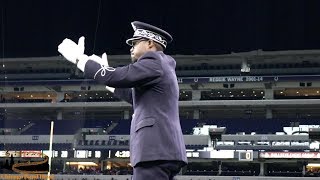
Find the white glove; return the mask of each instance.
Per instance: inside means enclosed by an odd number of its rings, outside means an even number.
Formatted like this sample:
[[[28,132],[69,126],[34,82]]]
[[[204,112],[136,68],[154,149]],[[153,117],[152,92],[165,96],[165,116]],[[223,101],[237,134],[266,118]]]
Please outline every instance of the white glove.
[[[75,64],[77,63],[77,60],[84,59],[85,56],[83,56],[84,54],[84,41],[85,37],[81,36],[83,37],[80,37],[77,44],[71,40],[67,38],[63,40],[63,41],[58,47],[58,51],[69,61]]]
[[[103,53],[102,56],[102,58],[99,57],[93,54],[93,55],[89,57],[89,59],[94,61],[106,67],[110,67],[109,66],[106,53]],[[107,86],[105,88],[109,91],[113,93],[114,93],[115,89],[115,88]]]
[[[107,56],[106,52],[105,54],[104,52],[102,55],[102,58],[101,58],[98,56],[94,54],[89,57],[89,59],[94,61],[106,67],[109,67]]]
[[[106,67],[110,67],[109,66],[106,53],[103,53],[102,56],[102,58],[101,58],[98,56],[94,54],[93,55],[89,57],[89,59],[94,61]],[[115,89],[115,88],[107,86],[105,88],[109,91],[113,93],[114,93]]]
[[[99,64],[100,64],[106,68],[109,67],[106,53],[104,53],[101,58],[98,56],[94,54],[88,57],[88,56],[84,54],[79,56],[79,61],[77,65],[77,66],[80,70],[84,72],[85,65],[88,60],[92,60]]]

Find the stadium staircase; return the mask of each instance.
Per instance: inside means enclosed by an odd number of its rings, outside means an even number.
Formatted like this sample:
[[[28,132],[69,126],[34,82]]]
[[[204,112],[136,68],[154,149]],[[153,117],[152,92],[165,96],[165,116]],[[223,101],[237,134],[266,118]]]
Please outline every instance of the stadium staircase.
[[[20,135],[24,132],[31,128],[31,127],[35,125],[35,123],[30,123],[28,124],[24,127],[21,129],[22,130],[17,133]]]

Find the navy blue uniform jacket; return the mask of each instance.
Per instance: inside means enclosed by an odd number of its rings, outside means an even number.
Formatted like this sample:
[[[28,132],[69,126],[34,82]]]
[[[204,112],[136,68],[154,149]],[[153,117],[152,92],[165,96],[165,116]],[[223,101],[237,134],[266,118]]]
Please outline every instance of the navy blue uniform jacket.
[[[134,63],[123,67],[113,68],[104,68],[99,64],[91,60],[86,63],[84,72],[86,78],[94,79],[100,83],[108,86],[115,87],[115,95],[132,104],[134,111],[134,115],[131,122],[130,137],[130,159],[133,167],[140,162],[159,160],[175,160],[187,163],[185,144],[184,141],[179,118],[179,109],[178,105],[179,93],[179,89],[175,71],[176,61],[170,56],[166,55],[159,51],[155,52],[151,51],[146,53]]]

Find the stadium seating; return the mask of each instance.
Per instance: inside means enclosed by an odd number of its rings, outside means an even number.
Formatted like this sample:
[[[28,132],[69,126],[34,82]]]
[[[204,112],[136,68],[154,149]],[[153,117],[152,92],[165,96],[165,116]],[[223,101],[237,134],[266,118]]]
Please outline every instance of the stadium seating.
[[[1,150],[42,150],[49,149],[49,143],[39,143],[35,144],[27,143],[12,143],[10,144],[2,144],[2,146],[0,146]],[[68,143],[55,143],[52,145],[52,149],[55,150],[69,150],[72,148],[72,144]]]
[[[283,127],[290,127],[294,124],[315,125],[320,124],[320,119],[252,119],[245,119],[241,118],[237,119],[231,118],[226,118],[224,119],[181,119],[181,125],[183,134],[193,134],[193,127],[200,127],[203,125],[216,125],[219,127],[226,127],[227,131],[226,134],[235,134],[239,132],[244,132],[249,135],[251,132],[255,132],[258,134],[273,134],[277,132],[283,132]],[[117,119],[107,119],[109,120],[101,119],[97,120],[55,120],[54,134],[75,134],[79,129],[84,128],[101,128],[105,129],[113,124],[114,126],[108,134],[112,134],[119,135],[123,134],[126,135],[130,133],[131,120]],[[50,121],[46,120],[11,120],[6,121],[2,120],[0,123],[0,128],[17,129],[21,129],[27,126],[31,123],[30,127],[21,133],[23,135],[35,135],[48,134],[50,131]]]

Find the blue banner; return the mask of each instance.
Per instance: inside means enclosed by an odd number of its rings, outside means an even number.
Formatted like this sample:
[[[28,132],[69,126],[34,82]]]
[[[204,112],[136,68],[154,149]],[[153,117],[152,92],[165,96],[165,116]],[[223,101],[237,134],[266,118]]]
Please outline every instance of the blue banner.
[[[279,82],[302,81],[320,81],[320,75],[280,75],[278,76],[230,76],[208,77],[178,77],[177,79],[179,84],[202,83],[239,83],[262,82]],[[6,81],[0,81],[0,86],[11,86],[32,85],[43,85],[47,86],[68,85],[94,85],[99,84],[95,80],[89,79],[77,79],[73,80],[18,80],[14,81],[10,80]]]
[[[320,80],[320,75],[286,75],[284,76],[230,76],[210,77],[186,77],[178,78],[178,82],[182,84],[195,83],[236,83],[263,82],[278,82],[299,81],[311,81]]]

